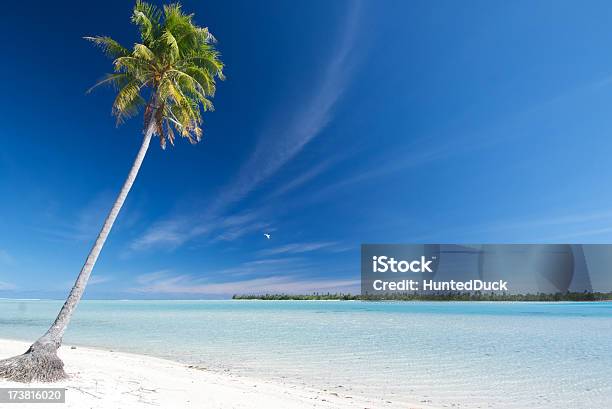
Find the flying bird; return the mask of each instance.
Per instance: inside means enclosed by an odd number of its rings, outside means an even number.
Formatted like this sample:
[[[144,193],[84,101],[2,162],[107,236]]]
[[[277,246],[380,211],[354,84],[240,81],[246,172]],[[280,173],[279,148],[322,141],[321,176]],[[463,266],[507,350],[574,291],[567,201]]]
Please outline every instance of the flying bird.
[[[267,233],[264,233],[264,235],[268,240],[271,239],[271,235]]]

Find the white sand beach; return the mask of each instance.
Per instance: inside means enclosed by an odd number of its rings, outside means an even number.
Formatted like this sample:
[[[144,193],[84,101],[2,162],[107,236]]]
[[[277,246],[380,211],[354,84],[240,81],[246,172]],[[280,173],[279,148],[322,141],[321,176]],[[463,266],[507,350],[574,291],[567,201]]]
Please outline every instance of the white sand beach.
[[[374,401],[352,395],[344,395],[293,385],[252,379],[245,377],[193,368],[176,362],[146,356],[78,347],[63,346],[59,352],[70,379],[52,384],[30,384],[26,386],[57,387],[66,387],[66,404],[52,404],[48,407],[56,407],[80,409],[104,409],[170,408],[219,409],[232,408],[267,409],[274,408],[285,409],[318,408],[425,408],[421,405],[407,405],[384,401]],[[22,353],[30,346],[24,342],[0,339],[0,357],[4,358]],[[0,380],[0,387],[24,387],[24,384]],[[16,404],[14,408],[40,407],[40,404]]]

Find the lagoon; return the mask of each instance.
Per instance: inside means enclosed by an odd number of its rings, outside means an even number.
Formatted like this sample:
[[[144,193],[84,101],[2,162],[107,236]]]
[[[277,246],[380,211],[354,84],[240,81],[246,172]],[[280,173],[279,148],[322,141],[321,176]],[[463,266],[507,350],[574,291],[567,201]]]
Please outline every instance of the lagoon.
[[[80,305],[64,343],[158,356],[217,371],[307,385],[327,390],[386,399],[394,402],[417,401],[437,406],[504,408],[604,408],[612,401],[612,303],[416,302],[296,301],[85,301]],[[61,301],[0,300],[0,338],[33,340],[45,330],[61,305]]]

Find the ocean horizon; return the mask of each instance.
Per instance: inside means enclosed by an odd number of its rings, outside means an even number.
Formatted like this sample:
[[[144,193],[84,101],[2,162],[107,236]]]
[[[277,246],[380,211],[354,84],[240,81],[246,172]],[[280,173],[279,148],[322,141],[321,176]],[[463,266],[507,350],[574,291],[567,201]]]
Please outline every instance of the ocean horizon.
[[[160,357],[207,369],[267,380],[276,380],[381,399],[463,407],[544,408],[557,407],[583,409],[606,406],[612,399],[612,381],[608,375],[612,363],[612,302],[421,302],[186,300],[87,300],[82,302],[65,337],[64,344],[98,348]],[[63,302],[58,300],[6,300],[0,300],[0,338],[33,341],[45,331]]]

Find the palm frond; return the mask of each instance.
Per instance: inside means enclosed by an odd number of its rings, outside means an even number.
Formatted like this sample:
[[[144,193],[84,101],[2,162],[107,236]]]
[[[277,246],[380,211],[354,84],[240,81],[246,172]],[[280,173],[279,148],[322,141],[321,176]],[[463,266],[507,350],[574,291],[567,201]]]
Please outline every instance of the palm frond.
[[[220,56],[216,51],[207,49],[201,49],[197,51],[193,51],[181,61],[181,67],[192,65],[203,69],[207,71],[212,75],[222,80],[226,79],[223,73],[224,64],[219,60]]]
[[[114,60],[113,64],[115,72],[121,72],[128,73],[136,77],[143,79],[145,83],[144,79],[153,72],[155,71],[155,67],[152,66],[149,61],[143,59],[138,57],[132,56],[127,56],[123,57],[120,57]]]
[[[124,86],[132,79],[130,75],[126,73],[115,73],[113,74],[107,74],[104,79],[101,80],[86,91],[86,93],[90,93],[96,88],[103,85],[111,85],[117,90]]]
[[[149,62],[154,60],[155,59],[155,55],[146,45],[142,44],[136,43],[133,50],[132,55],[135,57]]]
[[[119,90],[112,107],[112,113],[117,119],[117,125],[123,123],[126,119],[136,115],[140,107],[144,105],[145,101],[140,94],[141,87],[138,81],[133,80],[129,82]]]
[[[173,34],[168,30],[164,30],[163,34],[160,36],[158,44],[160,44],[162,49],[165,51],[166,58],[163,60],[169,63],[174,63],[178,58],[180,54],[179,46],[177,41]]]
[[[202,28],[200,27],[196,27],[197,30],[202,42],[214,44],[217,43],[217,39],[210,32],[207,27]]]
[[[186,30],[190,31],[194,30],[194,26],[192,22],[193,14],[186,14],[182,12],[182,7],[180,3],[175,3],[167,5],[163,6],[164,20],[164,25],[166,29],[171,31],[177,34]]]
[[[195,65],[191,65],[183,69],[182,72],[194,78],[203,89],[206,96],[214,96],[216,90],[216,86],[215,82],[214,77],[209,71]]]
[[[100,47],[106,55],[110,58],[116,58],[130,54],[129,50],[124,47],[119,43],[111,38],[107,36],[95,36],[91,37],[87,36],[84,39],[92,42],[96,45]]]
[[[205,99],[206,92],[205,88],[201,85],[199,81],[187,73],[179,70],[172,70],[170,73],[171,77],[184,92],[190,95],[199,99]]]
[[[148,45],[153,42],[160,27],[161,11],[155,6],[145,2],[137,0],[132,15],[132,22],[138,26],[140,33],[142,42]]]
[[[146,105],[144,113],[144,127],[154,126],[154,133],[159,137],[162,148],[166,148],[166,143],[174,144],[176,132],[193,144],[201,141],[203,113],[214,109],[211,99],[216,91],[216,79],[223,80],[224,65],[215,46],[216,40],[207,28],[197,26],[193,21],[193,15],[184,13],[179,3],[167,5],[161,9],[139,0],[133,9],[132,22],[139,27],[141,41],[134,44],[130,52],[108,37],[87,37],[91,41],[101,47],[106,54],[112,56],[114,73],[109,74],[90,89],[106,84],[114,86],[118,90],[112,109],[118,124],[137,113],[140,107]],[[145,101],[141,94],[144,88],[148,88],[149,101]]]

